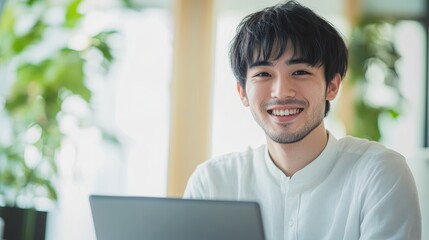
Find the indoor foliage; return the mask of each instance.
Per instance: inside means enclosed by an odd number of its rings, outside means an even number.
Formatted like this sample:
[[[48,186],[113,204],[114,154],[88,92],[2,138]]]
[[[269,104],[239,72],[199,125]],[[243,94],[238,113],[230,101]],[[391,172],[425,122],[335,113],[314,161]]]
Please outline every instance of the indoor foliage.
[[[376,20],[368,20],[362,22],[353,28],[349,44],[349,76],[346,93],[351,95],[354,107],[352,111],[351,123],[348,123],[347,133],[355,136],[377,141],[381,139],[380,121],[381,117],[388,116],[395,119],[399,116],[404,98],[401,93],[399,87],[399,78],[397,68],[397,64],[400,56],[395,47],[394,40],[394,30],[395,24],[386,21]],[[387,96],[391,99],[388,102],[379,100]]]
[[[69,97],[78,98],[84,102],[87,108],[91,109],[92,92],[88,85],[86,70],[89,61],[100,61],[90,63],[101,67],[97,70],[106,72],[113,58],[108,42],[109,37],[115,31],[103,31],[91,36],[85,36],[86,45],[75,48],[71,47],[71,41],[79,32],[84,16],[81,12],[82,0],[51,1],[47,0],[10,0],[2,3],[0,7],[0,105],[0,121],[2,130],[0,136],[0,205],[32,207],[38,199],[48,199],[56,203],[58,196],[56,181],[58,176],[57,157],[62,141],[65,136],[60,127],[61,118],[71,113],[64,111],[63,104]],[[78,116],[72,116],[80,123],[81,127],[96,126],[96,123]],[[95,60],[89,60],[88,56],[99,55]]]

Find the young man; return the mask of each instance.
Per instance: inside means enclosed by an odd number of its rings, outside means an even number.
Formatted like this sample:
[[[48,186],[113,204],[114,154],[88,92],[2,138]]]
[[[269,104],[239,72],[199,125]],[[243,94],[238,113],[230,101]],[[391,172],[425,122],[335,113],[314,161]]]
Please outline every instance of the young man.
[[[295,2],[286,2],[249,15],[239,25],[230,50],[230,58],[233,71],[237,79],[237,89],[243,104],[250,109],[254,118],[266,134],[266,145],[239,153],[232,153],[212,159],[200,165],[190,179],[184,197],[186,198],[248,200],[257,201],[261,207],[267,240],[294,239],[408,239],[415,240],[421,238],[421,223],[419,206],[415,183],[403,156],[377,143],[351,137],[336,139],[325,127],[323,120],[329,110],[329,102],[336,97],[347,68],[347,49],[339,33],[327,22],[309,9]]]

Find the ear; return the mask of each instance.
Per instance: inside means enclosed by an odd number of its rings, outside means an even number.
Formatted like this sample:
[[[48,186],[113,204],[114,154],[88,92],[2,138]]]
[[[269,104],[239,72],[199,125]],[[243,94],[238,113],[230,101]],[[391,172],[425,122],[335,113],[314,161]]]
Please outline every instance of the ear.
[[[339,91],[342,79],[340,74],[338,72],[329,83],[328,83],[326,96],[326,100],[331,101],[335,99]]]
[[[236,84],[236,87],[238,92],[243,105],[248,108],[249,104],[246,92],[240,84],[238,81]]]

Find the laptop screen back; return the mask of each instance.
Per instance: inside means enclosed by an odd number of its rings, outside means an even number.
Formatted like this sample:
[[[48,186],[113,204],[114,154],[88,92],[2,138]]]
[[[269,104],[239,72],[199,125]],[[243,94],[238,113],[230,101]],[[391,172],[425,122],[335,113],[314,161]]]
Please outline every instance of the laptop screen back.
[[[264,234],[259,205],[255,202],[220,201],[214,200],[197,200],[169,198],[120,196],[111,196],[91,195],[90,200],[91,208],[96,235],[98,240],[123,239],[131,240],[135,239],[146,240],[233,240],[241,239],[254,240],[264,240]]]

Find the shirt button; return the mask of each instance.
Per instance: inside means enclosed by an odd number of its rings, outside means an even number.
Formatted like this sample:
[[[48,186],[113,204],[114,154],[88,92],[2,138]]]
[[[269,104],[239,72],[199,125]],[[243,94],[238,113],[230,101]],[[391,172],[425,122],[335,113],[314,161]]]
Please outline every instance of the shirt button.
[[[289,222],[289,227],[293,227],[294,223],[295,222],[291,219]]]

